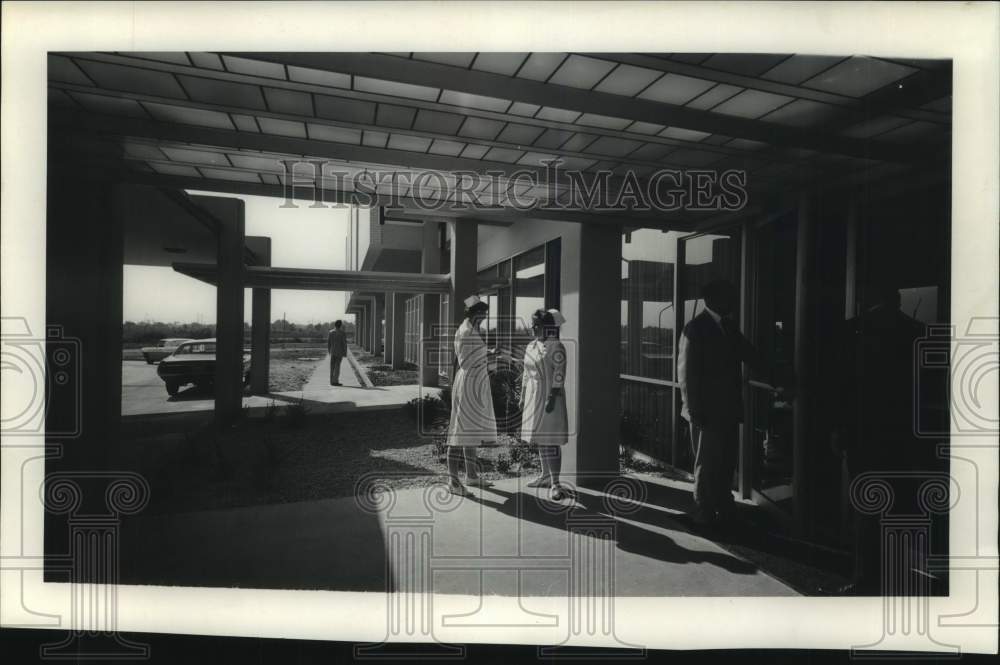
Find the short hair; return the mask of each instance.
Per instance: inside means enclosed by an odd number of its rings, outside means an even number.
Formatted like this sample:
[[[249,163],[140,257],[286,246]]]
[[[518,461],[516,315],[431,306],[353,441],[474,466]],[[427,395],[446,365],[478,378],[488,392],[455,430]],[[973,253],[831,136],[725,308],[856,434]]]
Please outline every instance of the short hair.
[[[716,280],[708,283],[703,286],[701,295],[706,305],[711,309],[716,310],[718,305],[725,300],[731,305],[735,305],[737,297],[736,288],[732,283],[726,280]]]
[[[465,318],[470,318],[477,315],[485,313],[489,311],[489,306],[486,302],[480,301],[465,309]]]
[[[340,320],[336,320],[334,323],[334,327],[337,328],[338,328],[342,327],[342,321]]]
[[[543,309],[537,309],[532,316],[532,325],[540,325],[544,327],[555,327],[555,319],[551,313]]]

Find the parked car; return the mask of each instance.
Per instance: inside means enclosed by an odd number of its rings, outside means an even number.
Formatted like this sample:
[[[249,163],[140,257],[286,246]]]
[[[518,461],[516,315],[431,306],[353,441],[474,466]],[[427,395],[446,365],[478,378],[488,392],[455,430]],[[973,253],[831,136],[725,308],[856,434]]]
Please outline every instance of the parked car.
[[[211,386],[215,378],[216,341],[213,337],[209,339],[190,340],[182,344],[170,355],[164,358],[157,367],[157,373],[164,382],[169,395],[176,395],[180,388],[190,383],[203,388]],[[244,384],[249,383],[250,377],[250,352],[244,349],[243,358],[243,374]]]
[[[142,347],[141,351],[145,359],[148,364],[154,364],[174,352],[183,342],[192,341],[188,338],[166,338],[161,340],[154,346]]]

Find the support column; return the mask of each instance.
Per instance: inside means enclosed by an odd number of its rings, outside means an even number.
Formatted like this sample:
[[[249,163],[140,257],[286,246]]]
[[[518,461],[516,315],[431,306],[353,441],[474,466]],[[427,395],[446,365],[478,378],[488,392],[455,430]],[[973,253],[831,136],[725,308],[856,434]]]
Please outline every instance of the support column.
[[[439,371],[437,359],[438,341],[435,337],[435,329],[440,317],[440,297],[436,294],[423,294],[421,298],[421,314],[420,349],[419,354],[421,385],[428,387],[437,387],[439,382]],[[423,233],[421,271],[424,274],[436,274],[440,272],[439,222],[425,221],[423,225]]]
[[[395,369],[401,369],[405,363],[406,302],[407,294],[401,293],[391,293],[386,295],[387,300],[386,315],[387,323],[386,334],[387,346],[386,361]],[[388,325],[391,319],[392,325]]]
[[[478,226],[475,221],[465,220],[449,222],[451,233],[451,292],[449,300],[450,312],[449,321],[456,326],[463,321],[465,308],[464,301],[468,296],[478,293],[477,270]]]
[[[793,416],[793,523],[800,534],[805,528],[805,522],[807,499],[805,495],[806,489],[808,418],[809,393],[809,348],[808,309],[811,295],[809,291],[813,253],[812,246],[813,202],[810,194],[800,194],[797,219],[795,290],[794,346],[793,352],[796,395]]]
[[[383,331],[384,337],[383,350],[385,363],[390,365],[393,354],[394,328],[396,324],[393,296],[393,292],[386,292],[383,296],[384,308],[383,313],[385,322]]]
[[[584,224],[580,229],[578,315],[576,340],[564,339],[570,359],[574,356],[569,346],[575,344],[577,361],[574,365],[578,376],[568,375],[567,390],[577,390],[577,417],[575,446],[572,437],[566,457],[566,467],[578,483],[603,487],[610,477],[618,474],[619,417],[617,417],[620,385],[619,372],[621,236],[618,229]]]
[[[260,395],[269,393],[270,326],[271,310],[271,288],[253,288],[252,293],[251,334],[251,392]],[[257,238],[248,238],[248,244],[253,241],[251,249],[258,258],[258,265],[269,266],[271,258],[271,238],[259,237]]]
[[[385,318],[385,298],[384,294],[377,294],[372,297],[374,315],[372,319],[373,325],[373,347],[372,354],[377,355],[384,353],[384,345],[383,343],[384,329],[383,319]]]
[[[216,333],[216,361],[214,385],[216,422],[222,425],[231,424],[239,417],[242,405],[243,383],[244,260],[245,232],[244,202],[239,199],[217,197],[193,196],[193,200],[207,209],[219,220],[217,257],[218,269]]]
[[[124,232],[123,223],[128,207],[121,201],[126,189],[133,192],[137,189],[72,179],[72,167],[65,172],[50,172],[47,202],[46,251],[46,280],[40,285],[44,292],[44,320],[4,319],[3,333],[43,343],[51,383],[49,392],[35,391],[26,419],[11,420],[12,427],[41,432],[44,425],[47,442],[70,438],[61,459],[50,458],[46,469],[106,468],[117,444],[121,407]],[[22,376],[45,382],[15,353],[12,366],[25,372]],[[4,311],[5,316],[22,313]]]
[[[362,305],[358,305],[356,312],[356,330],[355,341],[358,347],[365,349],[367,345],[367,319],[366,308]]]

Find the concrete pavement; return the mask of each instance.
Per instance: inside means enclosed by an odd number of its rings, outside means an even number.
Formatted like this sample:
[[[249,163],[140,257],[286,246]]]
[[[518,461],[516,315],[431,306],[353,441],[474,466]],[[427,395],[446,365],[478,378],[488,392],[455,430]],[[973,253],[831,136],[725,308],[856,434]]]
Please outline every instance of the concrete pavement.
[[[454,498],[439,485],[394,491],[377,509],[366,509],[353,498],[260,506],[172,515],[138,516],[125,520],[122,536],[122,583],[267,588],[390,591],[413,587],[417,575],[426,575],[435,593],[513,596],[795,596],[795,591],[746,560],[685,529],[676,510],[640,501],[613,504],[601,493],[580,489],[574,497],[555,504],[523,485],[526,479],[507,479],[488,489],[473,489],[473,498]],[[405,542],[424,542],[424,548],[406,549]]]
[[[261,413],[273,402],[279,406],[301,400],[315,413],[340,412],[361,409],[399,408],[412,399],[437,389],[420,387],[416,385],[368,387],[361,386],[349,362],[345,359],[341,366],[341,386],[330,386],[329,381],[329,355],[317,365],[302,391],[277,391],[264,395],[244,395],[243,406],[248,409],[251,416]],[[154,365],[148,365],[143,361],[122,361],[122,416],[124,420],[156,416],[179,415],[210,411],[215,407],[212,393],[190,386],[181,390],[175,397],[168,396]]]

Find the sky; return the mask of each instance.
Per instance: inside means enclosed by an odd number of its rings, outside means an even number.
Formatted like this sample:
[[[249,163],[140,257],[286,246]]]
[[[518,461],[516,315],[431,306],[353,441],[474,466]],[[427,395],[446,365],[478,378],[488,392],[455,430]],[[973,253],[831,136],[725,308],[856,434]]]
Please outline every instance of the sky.
[[[246,235],[264,235],[272,237],[272,266],[297,268],[342,269],[346,267],[345,241],[348,231],[349,208],[312,208],[302,205],[295,209],[279,207],[283,199],[204,192],[214,196],[230,196],[246,201]],[[215,287],[175,272],[171,268],[125,265],[124,270],[124,321],[196,322],[210,324],[215,322]],[[302,323],[325,322],[345,317],[343,292],[272,290],[271,321],[286,317],[289,322]],[[245,291],[244,318],[249,323],[251,312],[251,291]]]

